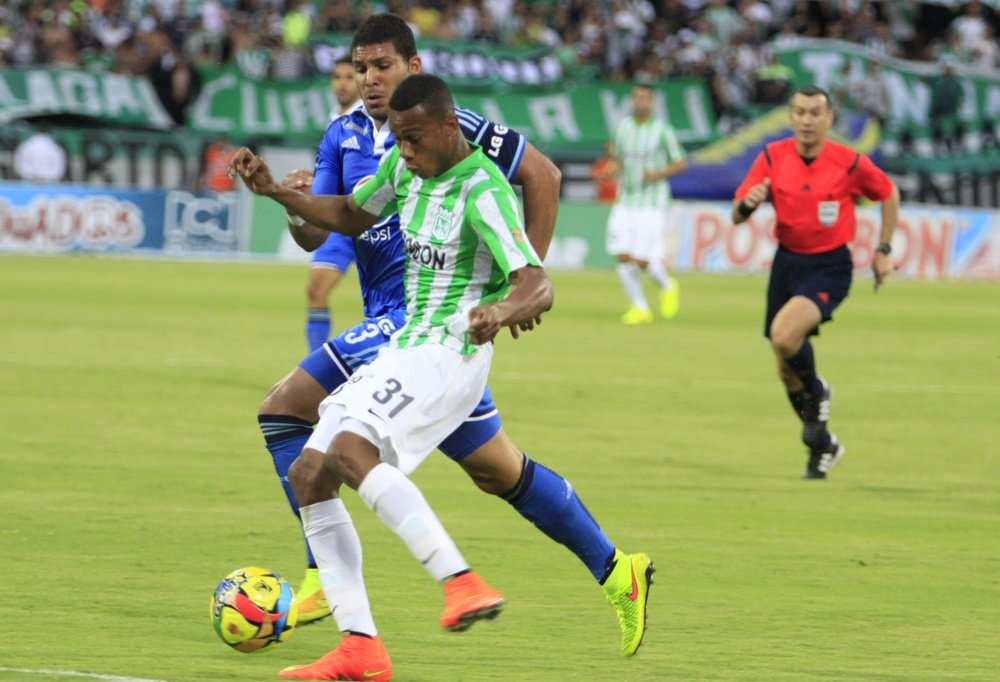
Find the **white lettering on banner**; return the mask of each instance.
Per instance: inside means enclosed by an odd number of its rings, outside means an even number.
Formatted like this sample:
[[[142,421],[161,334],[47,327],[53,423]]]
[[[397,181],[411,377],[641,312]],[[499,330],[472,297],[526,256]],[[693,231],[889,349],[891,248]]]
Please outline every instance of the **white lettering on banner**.
[[[217,98],[223,99],[234,95],[225,92],[234,89],[238,83],[238,78],[233,74],[227,73],[214,80],[211,80],[204,86],[200,95],[190,110],[190,119],[193,127],[205,130],[218,131],[231,131],[234,127],[234,121],[224,116],[212,116],[212,107]]]
[[[86,72],[78,71],[60,71],[56,76],[59,88],[63,101],[63,106],[73,112],[98,117],[102,114],[103,107],[101,98],[98,92],[97,83],[95,76]]]
[[[26,83],[29,106],[32,110],[41,112],[48,111],[58,111],[61,104],[55,87],[48,72],[42,71],[30,71],[26,79]]]
[[[235,205],[237,201],[236,193],[224,193],[208,196],[196,196],[183,190],[172,190],[166,194],[164,233],[167,248],[189,249],[193,247],[197,241],[206,241],[210,244],[229,246],[235,245],[237,237]]]
[[[556,139],[559,134],[566,141],[578,141],[581,137],[581,133],[575,119],[574,107],[570,98],[566,95],[541,96],[528,101],[529,114],[539,138],[546,141]]]
[[[124,113],[141,114],[144,110],[141,104],[135,96],[130,85],[130,78],[119,74],[106,74],[104,78],[104,99],[107,114],[112,117],[116,117]]]
[[[812,77],[808,80],[818,87],[829,91],[835,74],[842,64],[844,57],[838,53],[832,52],[811,52],[802,54],[800,60],[801,66],[812,73]]]
[[[263,132],[278,133],[283,132],[285,127],[282,115],[279,95],[275,90],[266,89],[263,94],[264,104],[263,119],[258,119],[258,103],[259,95],[257,86],[250,82],[244,82],[240,89],[240,118],[242,128],[248,132],[259,133]]]
[[[899,122],[911,122],[921,125],[927,125],[929,121],[930,99],[930,88],[924,82],[914,81],[912,87],[908,86],[906,80],[902,74],[889,71],[885,73],[885,80],[889,90],[889,99],[892,109],[890,117]]]
[[[97,249],[134,247],[144,239],[145,229],[141,211],[135,204],[108,196],[94,196],[83,198],[68,196],[39,195],[28,206],[13,206],[7,199],[0,197],[0,248],[13,249],[69,250],[75,247]]]
[[[710,107],[704,96],[706,90],[697,86],[691,86],[684,88],[683,99],[690,126],[682,131],[678,130],[677,135],[681,142],[692,140],[706,139],[712,135],[713,127],[707,116]]]
[[[325,100],[323,91],[308,89],[287,93],[284,97],[284,109],[287,114],[289,130],[295,132],[304,132],[326,127],[328,123],[331,104]]]

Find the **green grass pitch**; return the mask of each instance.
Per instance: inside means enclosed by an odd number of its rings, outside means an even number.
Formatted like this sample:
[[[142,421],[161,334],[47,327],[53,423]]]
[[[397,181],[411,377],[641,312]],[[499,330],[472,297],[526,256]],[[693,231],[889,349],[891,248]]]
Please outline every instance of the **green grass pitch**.
[[[359,527],[374,612],[401,682],[512,680],[995,680],[1000,651],[1000,495],[996,477],[1000,436],[1000,289],[995,282],[891,281],[875,296],[864,279],[816,343],[820,371],[836,388],[831,426],[847,447],[847,455],[828,481],[800,481],[806,457],[761,331],[764,277],[680,274],[684,298],[678,318],[632,329],[617,322],[625,302],[611,271],[555,274],[556,306],[535,333],[500,340],[490,382],[509,431],[521,448],[569,478],[614,542],[627,551],[647,551],[657,564],[645,645],[634,660],[619,657],[616,618],[581,563],[532,528],[501,501],[478,492],[456,466],[434,453],[414,477],[474,567],[509,597],[500,619],[457,635],[437,628],[442,595],[397,539],[350,493],[345,497]],[[305,266],[93,258],[0,256],[0,558],[3,586],[0,680],[64,680],[61,671],[184,682],[270,680],[286,665],[311,661],[333,646],[337,633],[329,621],[301,629],[275,651],[255,656],[232,652],[217,639],[209,623],[208,602],[215,583],[236,566],[265,565],[298,582],[302,564],[301,536],[284,500],[255,424],[256,409],[265,391],[303,356]],[[348,280],[334,296],[335,326],[340,330],[361,316],[355,283]]]

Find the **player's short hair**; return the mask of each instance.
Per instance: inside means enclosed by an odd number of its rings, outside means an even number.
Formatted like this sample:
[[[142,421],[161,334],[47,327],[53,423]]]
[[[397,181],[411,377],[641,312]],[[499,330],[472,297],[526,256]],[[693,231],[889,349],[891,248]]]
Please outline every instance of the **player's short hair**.
[[[792,94],[792,98],[796,95],[802,95],[806,97],[822,96],[825,100],[827,108],[832,110],[833,108],[832,101],[829,94],[823,89],[814,85],[806,85],[796,89]]]
[[[334,64],[334,69],[338,65],[345,64],[353,66],[353,61],[350,52],[341,57],[336,60]]]
[[[407,77],[398,85],[390,99],[389,105],[392,110],[399,112],[406,111],[418,106],[423,106],[426,112],[432,114],[440,120],[454,114],[454,100],[448,85],[439,77],[427,74],[415,74]]]
[[[392,43],[398,53],[407,61],[417,54],[414,34],[404,19],[397,15],[389,13],[374,14],[363,21],[356,30],[353,37],[350,50],[352,54],[356,48],[380,43]]]

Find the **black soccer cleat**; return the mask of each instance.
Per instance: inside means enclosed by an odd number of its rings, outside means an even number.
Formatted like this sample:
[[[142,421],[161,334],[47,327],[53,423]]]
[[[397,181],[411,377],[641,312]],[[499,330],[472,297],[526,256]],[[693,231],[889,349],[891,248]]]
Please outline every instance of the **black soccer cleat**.
[[[811,450],[806,470],[802,477],[805,479],[825,479],[829,471],[838,463],[845,453],[845,448],[838,440],[834,434],[830,434],[830,442],[827,447],[816,450]]]

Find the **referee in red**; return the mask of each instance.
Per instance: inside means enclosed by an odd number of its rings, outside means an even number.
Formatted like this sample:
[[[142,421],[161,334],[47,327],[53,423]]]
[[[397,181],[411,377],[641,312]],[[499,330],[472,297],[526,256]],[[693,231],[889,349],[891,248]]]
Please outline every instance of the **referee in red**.
[[[890,259],[892,236],[897,222],[899,193],[895,185],[867,156],[826,138],[835,117],[828,93],[812,85],[796,90],[789,103],[793,137],[766,145],[735,194],[732,213],[734,225],[745,221],[763,201],[769,198],[774,205],[778,246],[772,265],[768,287],[765,332],[775,354],[779,373],[793,408],[803,422],[802,439],[810,451],[804,478],[823,479],[844,453],[844,448],[827,429],[833,392],[830,384],[817,375],[814,352],[808,337],[819,334],[819,325],[832,319],[832,313],[848,295],[852,279],[853,263],[847,244],[853,239],[856,230],[855,197],[861,195],[881,203],[881,233],[872,261],[876,289],[894,268]]]

